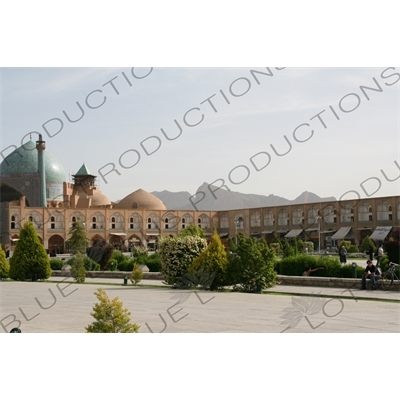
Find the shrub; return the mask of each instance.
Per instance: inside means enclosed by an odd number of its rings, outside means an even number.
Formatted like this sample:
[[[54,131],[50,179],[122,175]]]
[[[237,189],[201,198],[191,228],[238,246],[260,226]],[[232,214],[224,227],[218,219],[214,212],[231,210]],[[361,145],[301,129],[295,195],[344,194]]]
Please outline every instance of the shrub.
[[[103,289],[99,288],[95,293],[96,297],[100,301],[94,305],[91,315],[96,321],[84,328],[87,333],[138,333],[140,327],[136,324],[132,324],[130,321],[130,316],[131,314],[129,310],[123,308],[123,304],[117,297],[112,300],[109,299],[106,293]]]
[[[154,253],[147,258],[144,264],[148,267],[150,272],[159,272],[161,269],[161,263],[160,258],[158,253]]]
[[[79,252],[77,252],[72,265],[71,266],[71,275],[77,283],[84,283],[86,278],[86,270],[84,266],[84,262],[82,254]]]
[[[50,258],[50,268],[53,270],[61,270],[61,269],[64,264],[65,263],[61,260],[52,258],[51,260]]]
[[[132,271],[135,261],[132,259],[127,258],[127,259],[122,261],[122,262],[118,264],[118,267],[119,271]]]
[[[275,252],[269,248],[264,240],[257,242],[252,238],[246,238],[243,234],[238,234],[238,243],[235,254],[228,255],[228,261],[226,279],[225,285],[233,285],[234,289],[249,292],[255,292],[265,288],[273,286],[276,282],[276,273],[274,269],[274,264]]]
[[[115,249],[112,255],[111,260],[116,260],[118,265],[122,262],[129,258],[123,254],[119,251]]]
[[[0,245],[0,280],[8,278],[9,274],[9,264],[6,258],[6,254],[2,247]]]
[[[376,250],[377,249],[375,244],[372,239],[371,240],[369,236],[366,236],[363,241],[361,245],[360,250],[364,252],[369,252],[371,248],[373,253],[374,254]]]
[[[207,246],[207,241],[204,239],[197,236],[175,237],[166,236],[160,239],[159,244],[159,255],[161,263],[161,270],[167,283],[173,285],[179,286],[182,285],[182,281],[181,276],[186,273],[193,261]]]
[[[134,262],[132,272],[130,276],[130,279],[134,286],[135,284],[135,286],[142,280],[143,276],[143,271],[140,269],[139,264],[135,263]]]
[[[352,265],[348,264],[342,265],[337,258],[331,257],[317,257],[309,255],[301,254],[300,255],[286,258],[278,261],[275,264],[275,269],[278,274],[293,276],[301,276],[305,270],[309,267],[312,269],[318,268],[322,268],[324,269],[313,272],[313,276],[332,277],[353,278]],[[362,267],[357,267],[357,276],[361,277],[365,269]]]
[[[395,232],[392,238],[391,238],[385,243],[384,248],[391,262],[393,262],[397,264],[400,264],[400,232]]]
[[[228,260],[226,251],[217,232],[215,231],[206,249],[197,257],[193,261],[192,265],[188,269],[188,273],[199,278],[197,282],[202,282],[201,276],[207,275],[208,277],[213,276],[214,278],[209,287],[213,289],[223,286]],[[209,283],[208,280],[205,282]]]
[[[46,279],[51,275],[52,271],[50,267],[50,261],[45,249],[40,240],[31,222],[27,222],[20,231],[20,237],[13,255],[10,262],[9,278],[16,280],[35,280]]]
[[[86,256],[87,257],[83,257],[84,266],[86,270],[87,271],[96,271],[100,270],[100,265],[94,261],[90,258]],[[67,263],[72,266],[74,264],[75,260],[75,256],[69,259],[68,259]]]

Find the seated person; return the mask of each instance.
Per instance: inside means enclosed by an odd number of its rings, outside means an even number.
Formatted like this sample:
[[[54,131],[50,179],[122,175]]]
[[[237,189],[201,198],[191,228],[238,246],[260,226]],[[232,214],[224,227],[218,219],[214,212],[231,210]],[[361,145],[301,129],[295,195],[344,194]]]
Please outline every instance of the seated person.
[[[373,264],[371,260],[367,260],[367,266],[364,273],[362,277],[362,286],[361,290],[366,290],[366,280],[367,278],[371,279],[372,285],[372,290],[376,290],[376,281],[380,278],[379,271]]]
[[[302,276],[310,276],[311,273],[314,272],[318,270],[322,270],[325,268],[319,267],[320,268],[311,269],[311,267],[307,267],[305,271],[303,272]]]

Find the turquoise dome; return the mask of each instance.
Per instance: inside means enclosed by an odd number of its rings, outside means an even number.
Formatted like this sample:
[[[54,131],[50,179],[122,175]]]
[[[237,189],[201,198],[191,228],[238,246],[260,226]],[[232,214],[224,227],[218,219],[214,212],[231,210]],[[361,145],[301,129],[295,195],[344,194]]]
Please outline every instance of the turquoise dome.
[[[6,182],[10,178],[25,176],[26,179],[33,174],[37,176],[38,172],[38,152],[36,149],[36,143],[30,140],[7,156],[0,165],[0,173],[2,180]],[[46,150],[44,152],[44,158],[46,182],[46,197],[50,200],[54,199],[62,195],[62,186],[65,181],[65,172],[63,167],[57,159]]]

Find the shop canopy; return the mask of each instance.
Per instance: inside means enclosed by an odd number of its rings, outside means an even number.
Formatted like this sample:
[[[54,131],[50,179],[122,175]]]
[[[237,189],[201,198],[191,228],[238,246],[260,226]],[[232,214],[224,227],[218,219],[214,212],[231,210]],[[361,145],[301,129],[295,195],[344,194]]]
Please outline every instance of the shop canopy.
[[[351,229],[351,227],[341,227],[332,237],[332,239],[334,239],[338,240],[343,239],[347,236]]]
[[[296,237],[304,230],[302,229],[293,229],[285,235],[285,238],[291,238]]]
[[[377,226],[375,230],[370,237],[370,239],[378,241],[383,241],[389,233],[391,231],[392,227],[390,226],[381,227]]]

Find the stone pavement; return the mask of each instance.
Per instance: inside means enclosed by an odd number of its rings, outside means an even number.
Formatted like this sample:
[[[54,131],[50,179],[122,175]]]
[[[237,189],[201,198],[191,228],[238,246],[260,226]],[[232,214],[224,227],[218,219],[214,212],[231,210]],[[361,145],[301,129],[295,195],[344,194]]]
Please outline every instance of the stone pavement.
[[[110,298],[118,297],[131,312],[131,321],[140,325],[140,333],[162,332],[169,333],[208,333],[243,332],[247,333],[266,332],[276,333],[307,332],[325,333],[400,332],[400,292],[370,291],[361,291],[357,288],[347,289],[288,286],[278,285],[259,294],[179,290],[169,288],[160,281],[142,281],[142,285],[151,286],[123,286],[121,280],[105,279],[97,279],[87,280],[85,284],[74,284],[71,278],[52,277],[50,282],[0,282],[0,332],[5,332],[19,325],[23,333],[35,332],[74,333],[84,332],[84,328],[94,320],[90,315],[93,305],[97,300],[93,293],[99,287],[103,287]]]

